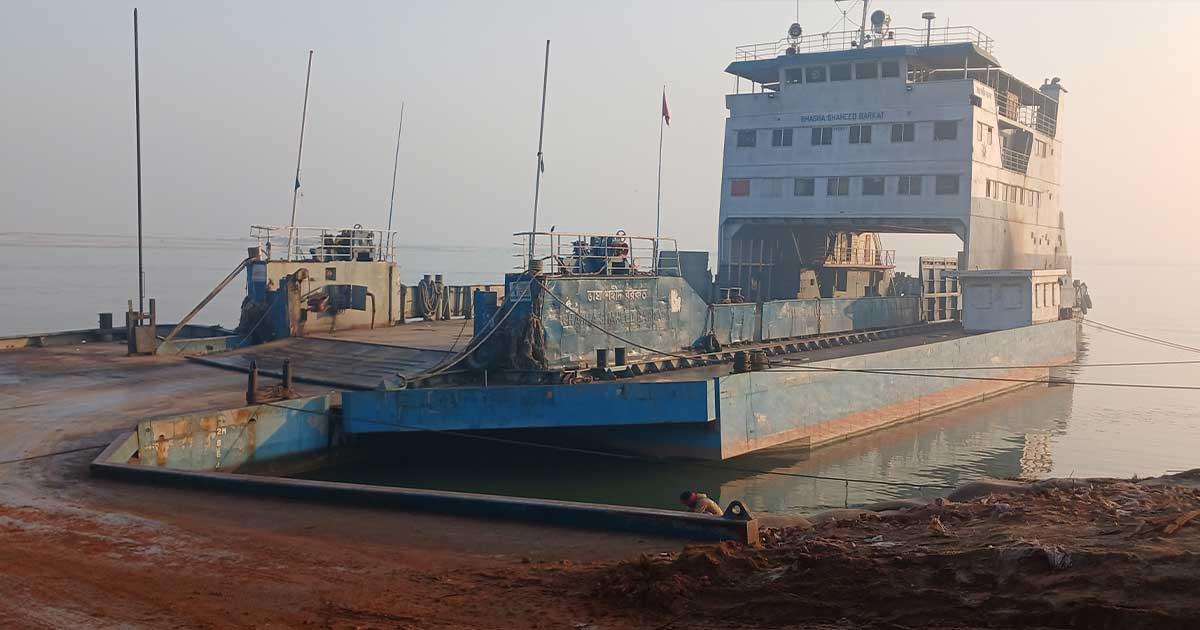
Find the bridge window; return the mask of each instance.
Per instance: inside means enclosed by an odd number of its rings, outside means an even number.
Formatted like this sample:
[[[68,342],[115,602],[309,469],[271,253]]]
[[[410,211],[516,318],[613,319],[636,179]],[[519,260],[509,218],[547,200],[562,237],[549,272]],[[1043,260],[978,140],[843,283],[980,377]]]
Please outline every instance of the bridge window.
[[[914,123],[894,123],[891,128],[891,142],[895,143],[902,142],[913,142],[915,134],[915,127]]]
[[[790,68],[785,70],[785,82],[788,84],[797,84],[801,83],[804,72],[802,68]]]
[[[853,125],[849,127],[849,142],[852,144],[870,144],[871,142],[872,129],[871,125]]]
[[[934,141],[953,140],[957,139],[958,121],[938,121],[934,123]]]
[[[847,196],[849,193],[849,177],[830,177],[826,179],[827,183],[827,196]]]
[[[750,179],[732,179],[730,183],[730,194],[734,197],[744,197],[749,196],[750,190]]]
[[[960,177],[957,175],[937,175],[935,182],[935,193],[938,195],[957,195],[959,192],[959,185]]]
[[[855,64],[855,79],[867,79],[878,78],[879,66],[874,62],[863,62]]]
[[[815,192],[815,178],[796,178],[794,182],[794,195],[809,197],[814,196]]]
[[[813,66],[805,68],[805,79],[807,83],[824,82],[828,79],[825,66]]]
[[[832,127],[812,127],[811,144],[814,145],[832,145]]]
[[[906,175],[899,177],[898,184],[898,194],[903,195],[920,195],[922,191],[922,176]]]
[[[883,78],[894,78],[900,76],[899,62],[895,61],[883,61],[881,64],[881,74]]]
[[[829,76],[831,81],[843,81],[851,79],[851,69],[850,64],[832,64],[830,68]]]
[[[772,146],[777,147],[790,147],[793,143],[793,128],[785,128],[783,129],[772,129]]]
[[[757,138],[757,130],[743,130],[737,132],[737,146],[741,148],[755,147]]]
[[[885,191],[885,181],[883,177],[862,177],[862,194],[874,196],[883,195]]]

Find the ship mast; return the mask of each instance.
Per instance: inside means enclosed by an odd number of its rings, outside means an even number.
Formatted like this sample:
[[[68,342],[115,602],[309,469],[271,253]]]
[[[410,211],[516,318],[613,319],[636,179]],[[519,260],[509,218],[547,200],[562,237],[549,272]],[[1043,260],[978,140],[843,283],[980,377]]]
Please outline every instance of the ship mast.
[[[540,192],[540,181],[541,175],[544,170],[543,152],[544,123],[548,78],[548,63],[550,47],[550,40],[546,40],[546,46],[544,68],[543,87],[539,128],[539,135],[537,155],[537,162],[535,184],[535,193],[533,209],[533,218],[532,229],[529,238],[527,269],[532,268],[535,252],[535,243],[537,228],[538,205]]]
[[[308,97],[311,72],[311,63],[314,51],[310,49],[306,74],[306,80],[302,112],[302,122],[301,126],[297,161],[291,217],[288,233],[288,243],[287,260],[291,260],[293,255],[293,246],[295,234],[296,211],[300,182],[299,178],[301,163]]]

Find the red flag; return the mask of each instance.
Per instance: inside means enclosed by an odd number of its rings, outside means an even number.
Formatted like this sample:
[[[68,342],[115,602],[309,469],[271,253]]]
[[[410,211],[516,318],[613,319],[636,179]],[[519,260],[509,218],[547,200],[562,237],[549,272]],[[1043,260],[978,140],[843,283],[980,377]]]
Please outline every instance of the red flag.
[[[663,95],[662,104],[662,116],[668,126],[669,126],[670,122],[670,116],[664,91]]]

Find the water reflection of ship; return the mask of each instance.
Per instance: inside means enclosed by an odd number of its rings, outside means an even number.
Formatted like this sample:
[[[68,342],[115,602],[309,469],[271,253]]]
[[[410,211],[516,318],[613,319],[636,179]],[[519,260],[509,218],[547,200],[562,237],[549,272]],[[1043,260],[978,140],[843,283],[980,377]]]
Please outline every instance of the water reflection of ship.
[[[1064,433],[1073,402],[1074,387],[1063,385],[1031,387],[1003,397],[808,452],[785,447],[739,458],[726,463],[740,468],[789,473],[950,486],[976,478],[1036,476],[1048,473],[1052,466],[1051,437]],[[796,511],[814,507],[851,505],[889,498],[935,496],[939,489],[855,483],[810,479],[758,473],[723,480],[719,493],[722,500],[741,499],[753,510],[769,512]]]
[[[823,506],[856,505],[889,498],[936,496],[939,487],[954,485],[970,479],[1044,474],[1051,467],[1050,439],[1065,432],[1073,401],[1073,386],[1036,386],[918,421],[907,423],[816,449],[785,445],[720,462],[649,461],[636,457],[604,457],[583,452],[519,446],[516,442],[546,442],[546,434],[515,429],[470,439],[458,435],[423,433],[373,441],[367,446],[378,454],[306,476],[320,479],[609,503],[675,509],[678,492],[687,487],[706,492],[723,503],[742,499],[754,512],[801,512]],[[842,482],[774,474],[783,473],[927,484],[930,489]],[[564,438],[561,447],[579,446]],[[393,454],[402,450],[406,457],[397,460]],[[494,437],[508,443],[491,442]]]

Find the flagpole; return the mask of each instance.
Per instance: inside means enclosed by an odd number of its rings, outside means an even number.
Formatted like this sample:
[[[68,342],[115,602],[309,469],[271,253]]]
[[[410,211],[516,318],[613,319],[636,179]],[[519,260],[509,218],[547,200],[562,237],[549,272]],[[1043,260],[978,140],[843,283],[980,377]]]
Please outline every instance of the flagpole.
[[[137,9],[135,7],[133,14],[134,61],[135,79],[135,124],[136,146],[137,210],[138,258],[138,274],[139,318],[144,309],[145,276],[143,262],[142,207],[142,182],[140,128],[140,80]],[[136,323],[141,326],[141,319]]]
[[[287,260],[291,260],[293,255],[293,245],[295,234],[296,211],[297,205],[299,186],[299,176],[301,164],[303,141],[306,119],[307,102],[309,90],[309,85],[311,74],[311,63],[314,51],[310,49],[306,74],[306,80],[303,105],[302,110],[302,122],[299,143],[291,217],[289,226]]]
[[[660,138],[658,156],[658,173],[655,238],[653,250],[654,259],[651,264],[656,271],[658,267],[658,254],[661,220],[662,172],[662,157],[664,124],[666,117],[660,110]],[[665,84],[663,85],[662,103],[665,105]]]
[[[403,125],[403,120],[405,104],[402,102],[395,152],[393,175],[387,227],[387,233],[384,238],[390,242],[392,237],[391,233],[393,217],[394,199],[397,173],[398,169],[398,156]],[[381,239],[381,248],[383,245],[383,239]]]
[[[529,237],[529,245],[527,269],[531,268],[535,253],[535,243],[537,228],[537,221],[541,174],[544,168],[543,153],[544,121],[548,79],[548,62],[550,47],[550,40],[546,40],[546,44],[541,112],[539,126],[539,136],[537,156],[537,164],[535,184],[535,194],[533,210],[533,219],[532,230]]]

